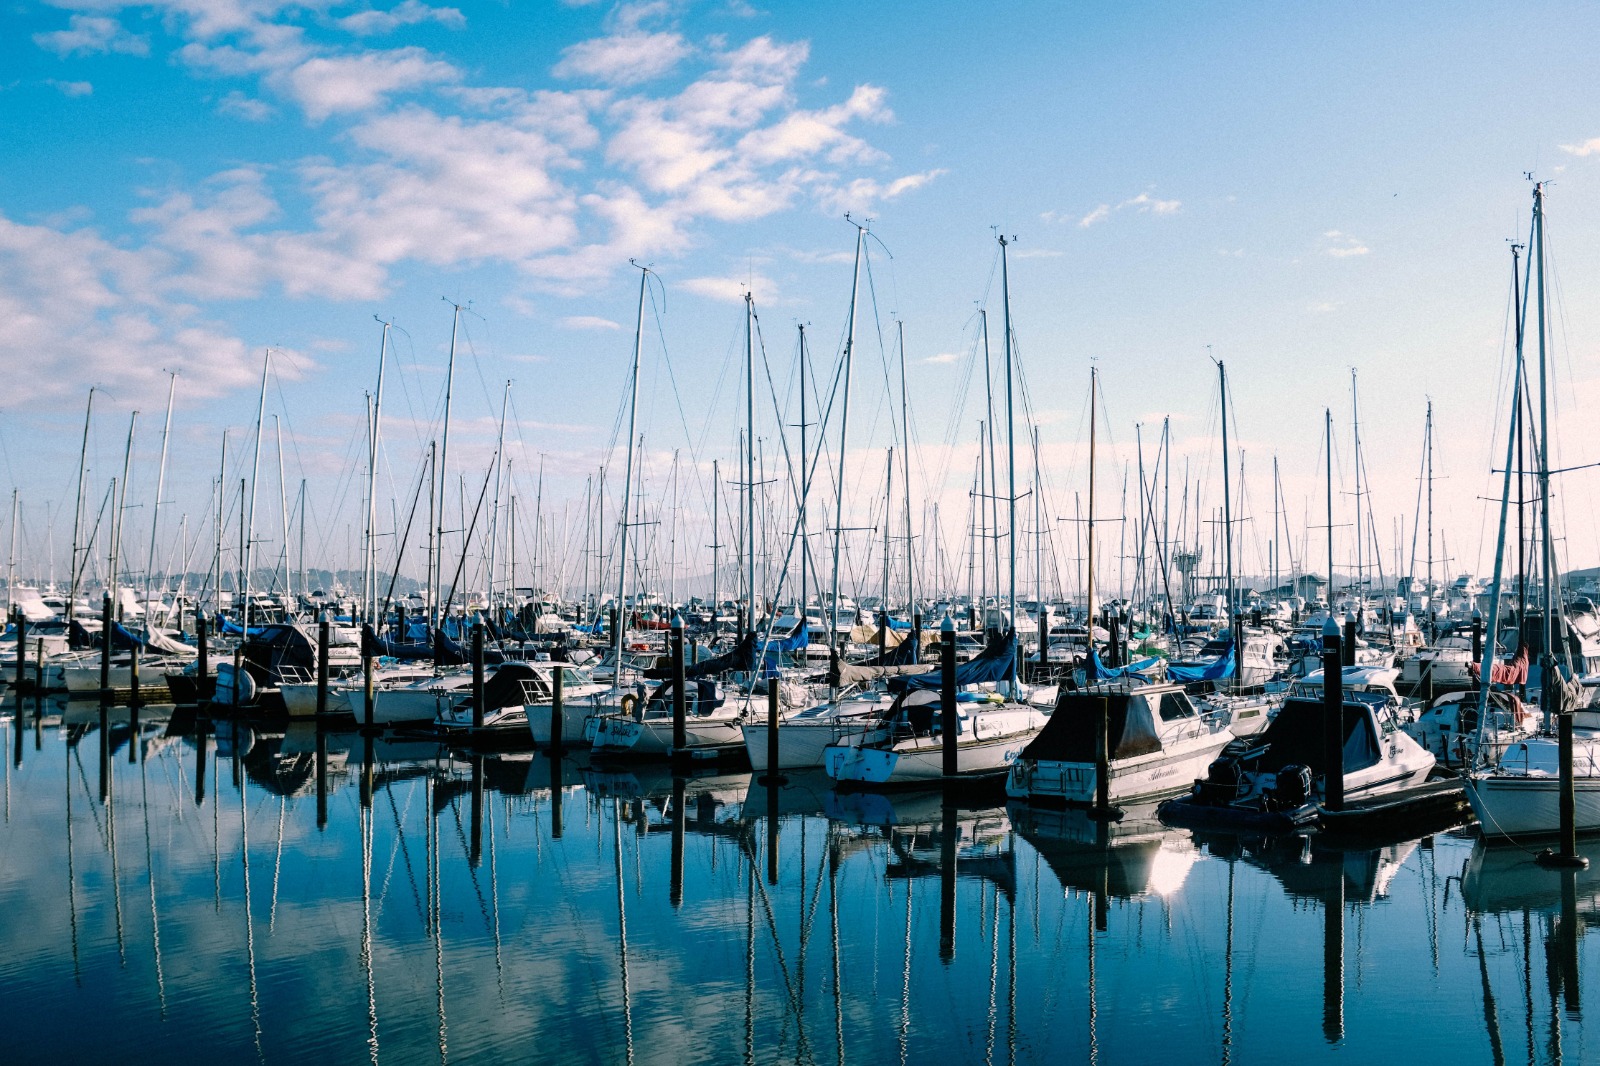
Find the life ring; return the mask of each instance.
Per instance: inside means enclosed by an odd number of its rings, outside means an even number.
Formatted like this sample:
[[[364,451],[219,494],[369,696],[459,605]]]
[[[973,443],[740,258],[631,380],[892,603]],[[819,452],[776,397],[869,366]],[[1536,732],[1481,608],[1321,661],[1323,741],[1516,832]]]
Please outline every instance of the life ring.
[[[620,702],[620,712],[625,717],[633,717],[638,703],[638,697],[634,694],[630,693],[624,695]]]

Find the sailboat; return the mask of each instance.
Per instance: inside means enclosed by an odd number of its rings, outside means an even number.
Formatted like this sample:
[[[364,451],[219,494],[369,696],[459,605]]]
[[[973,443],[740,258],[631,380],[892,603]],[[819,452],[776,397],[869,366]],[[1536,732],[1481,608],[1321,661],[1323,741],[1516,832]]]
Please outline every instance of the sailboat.
[[[878,786],[944,780],[944,730],[956,730],[956,777],[1003,776],[1019,752],[1044,727],[1046,710],[1026,700],[1017,682],[1016,589],[1016,475],[1012,409],[1013,352],[1007,261],[1008,238],[999,237],[1005,336],[1005,360],[1009,465],[1009,586],[1007,615],[980,655],[956,669],[958,694],[952,722],[939,693],[941,675],[938,671],[892,679],[889,688],[901,693],[869,731],[845,737],[824,749],[827,775],[843,785]],[[954,623],[947,615],[945,639],[954,639]]]
[[[1546,728],[1539,734],[1508,746],[1495,765],[1469,775],[1466,792],[1486,838],[1518,838],[1562,834],[1561,861],[1582,864],[1571,839],[1576,832],[1600,830],[1600,714],[1586,708],[1590,694],[1559,671],[1554,647],[1565,623],[1556,589],[1555,554],[1549,513],[1548,382],[1543,184],[1534,184],[1532,231],[1538,337],[1539,427],[1536,456],[1540,522],[1541,609],[1537,651],[1542,669],[1541,702]],[[1507,448],[1490,620],[1498,620],[1507,513],[1511,489],[1512,456],[1522,407],[1523,330],[1518,326],[1511,426]],[[1479,721],[1484,723],[1490,684],[1504,667],[1495,662],[1496,626],[1491,625],[1480,666]],[[1518,315],[1525,314],[1527,289],[1524,285]]]

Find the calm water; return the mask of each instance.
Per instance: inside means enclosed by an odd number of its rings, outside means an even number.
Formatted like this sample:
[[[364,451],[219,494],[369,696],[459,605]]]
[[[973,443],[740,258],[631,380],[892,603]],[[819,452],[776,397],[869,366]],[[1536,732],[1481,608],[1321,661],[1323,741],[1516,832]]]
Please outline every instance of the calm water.
[[[0,1015],[5,1062],[580,1062],[1264,1062],[1600,1062],[1600,1030],[1586,1025],[1578,991],[1600,979],[1600,938],[1587,934],[1600,900],[1600,869],[1565,878],[1457,834],[1363,850],[1190,834],[1132,820],[1105,833],[1080,817],[1003,809],[944,811],[937,796],[838,798],[808,775],[771,794],[742,774],[674,780],[664,772],[605,774],[539,756],[469,758],[428,743],[329,733],[321,776],[316,731],[262,734],[145,711],[136,736],[125,711],[50,704],[37,724],[29,703],[20,734],[6,706],[4,826],[0,826]]]

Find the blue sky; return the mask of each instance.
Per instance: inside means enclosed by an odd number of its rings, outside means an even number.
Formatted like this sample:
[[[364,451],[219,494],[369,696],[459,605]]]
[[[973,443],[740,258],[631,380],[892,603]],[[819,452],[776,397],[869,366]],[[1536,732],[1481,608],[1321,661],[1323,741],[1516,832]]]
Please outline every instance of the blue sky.
[[[850,212],[873,219],[872,312],[887,339],[893,314],[906,320],[918,500],[942,500],[946,542],[960,534],[979,410],[971,371],[977,301],[1000,313],[992,225],[1013,235],[1013,316],[1055,517],[1085,488],[1087,368],[1094,359],[1104,382],[1103,486],[1133,458],[1134,425],[1172,415],[1177,453],[1217,505],[1216,399],[1208,350],[1229,365],[1254,529],[1271,527],[1270,458],[1278,455],[1296,536],[1318,483],[1322,408],[1334,407],[1343,490],[1349,484],[1349,371],[1358,367],[1374,508],[1387,552],[1398,515],[1410,533],[1424,402],[1435,400],[1440,517],[1457,568],[1481,565],[1491,434],[1499,431],[1509,263],[1506,238],[1526,235],[1530,170],[1549,181],[1563,462],[1591,462],[1582,415],[1600,396],[1591,295],[1600,272],[1600,93],[1591,72],[1600,15],[1586,5],[1003,5],[687,4],[286,5],[267,0],[8,5],[0,52],[0,356],[9,383],[0,405],[4,475],[22,494],[25,557],[44,554],[45,508],[70,503],[85,392],[99,384],[89,497],[117,473],[130,410],[141,410],[132,496],[149,506],[168,369],[179,375],[166,513],[201,520],[224,427],[239,459],[249,441],[263,350],[281,350],[267,409],[284,420],[290,486],[308,478],[315,546],[341,551],[358,497],[349,487],[383,316],[402,326],[389,393],[388,491],[406,496],[437,416],[451,300],[472,304],[456,399],[458,472],[484,469],[504,381],[514,378],[511,458],[518,487],[544,454],[550,500],[575,501],[612,444],[629,353],[637,258],[660,274],[662,315],[649,314],[642,411],[652,498],[664,498],[672,449],[694,465],[681,496],[702,512],[710,461],[734,461],[742,284],[752,285],[781,400],[790,404],[795,322],[810,322],[816,370],[831,373],[849,297]],[[892,429],[876,327],[860,340],[849,503],[868,522]],[[1561,516],[1573,566],[1600,556],[1589,474],[1568,477]],[[757,433],[772,442],[777,417],[768,399]]]

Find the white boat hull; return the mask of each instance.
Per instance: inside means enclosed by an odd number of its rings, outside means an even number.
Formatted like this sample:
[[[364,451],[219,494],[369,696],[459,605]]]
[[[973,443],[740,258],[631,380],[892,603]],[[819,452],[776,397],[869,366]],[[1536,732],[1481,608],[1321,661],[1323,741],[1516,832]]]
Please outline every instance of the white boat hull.
[[[673,754],[673,722],[669,719],[654,718],[644,721],[616,714],[591,715],[586,721],[583,734],[596,755],[621,755],[664,758]],[[742,740],[741,727],[738,718],[692,718],[685,723],[685,750],[722,748],[740,745]]]
[[[944,777],[943,752],[939,737],[888,747],[862,745],[834,744],[827,747],[825,767],[830,777],[839,782],[872,785],[941,781]],[[957,776],[982,776],[1003,773],[1035,734],[1034,730],[959,743],[957,749]]]
[[[1551,776],[1484,775],[1468,779],[1466,793],[1485,837],[1529,838],[1554,835],[1559,832],[1559,778]],[[1575,826],[1580,833],[1600,830],[1600,777],[1579,777],[1574,780]]]
[[[779,768],[784,770],[823,767],[827,747],[866,733],[871,723],[865,718],[855,720],[849,718],[829,722],[784,723],[779,726]],[[758,724],[746,724],[743,728],[743,740],[754,772],[761,773],[769,769],[768,754],[769,727],[764,721]]]
[[[1109,798],[1112,803],[1126,803],[1180,793],[1190,788],[1197,777],[1202,777],[1210,763],[1234,736],[1224,730],[1182,742],[1168,749],[1114,762],[1110,765]],[[1088,805],[1097,802],[1098,773],[1095,764],[1031,759],[1013,764],[1007,780],[1007,795],[1014,799]]]

